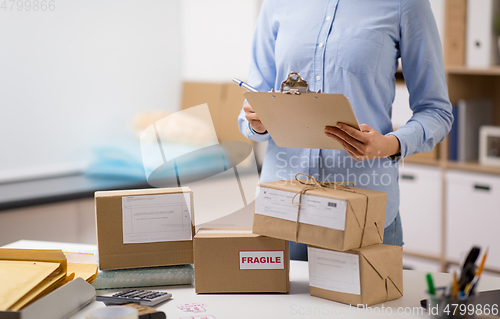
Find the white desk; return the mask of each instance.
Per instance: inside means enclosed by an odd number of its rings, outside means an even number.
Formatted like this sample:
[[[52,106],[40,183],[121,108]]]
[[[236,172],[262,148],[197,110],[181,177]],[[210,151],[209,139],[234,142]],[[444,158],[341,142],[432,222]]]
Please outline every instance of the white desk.
[[[373,306],[368,309],[360,309],[328,300],[315,297],[309,295],[308,276],[308,266],[307,262],[292,261],[290,269],[290,292],[286,294],[210,294],[196,295],[193,286],[180,286],[156,287],[152,289],[169,291],[173,295],[172,299],[157,308],[167,314],[167,319],[192,318],[222,319],[227,318],[262,318],[371,318],[375,317],[384,318],[391,317],[414,318],[428,318],[427,314],[420,307],[420,300],[426,298],[425,292],[426,288],[425,273],[421,272],[404,270],[403,283],[404,294],[402,298]],[[95,250],[95,246],[89,245],[24,241],[20,241],[3,247],[62,249],[71,249],[81,251]],[[500,289],[500,278],[488,277],[484,276],[479,283],[479,291]],[[181,311],[177,306],[188,303],[205,304],[205,312],[194,313]],[[93,301],[90,305],[69,318],[72,319],[84,319],[87,311],[105,306],[102,302]],[[450,274],[440,273],[433,273],[436,286],[448,285],[451,278]],[[398,310],[404,313],[398,315]],[[104,290],[97,293],[103,294]]]

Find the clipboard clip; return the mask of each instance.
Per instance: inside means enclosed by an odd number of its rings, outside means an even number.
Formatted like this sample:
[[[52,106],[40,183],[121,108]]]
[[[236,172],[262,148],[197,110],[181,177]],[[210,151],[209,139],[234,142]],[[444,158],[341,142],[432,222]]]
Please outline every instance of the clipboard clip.
[[[302,93],[320,93],[320,91],[316,92],[309,91],[308,82],[301,78],[300,74],[294,71],[290,72],[286,80],[282,82],[280,92],[286,94],[291,94],[298,95]]]

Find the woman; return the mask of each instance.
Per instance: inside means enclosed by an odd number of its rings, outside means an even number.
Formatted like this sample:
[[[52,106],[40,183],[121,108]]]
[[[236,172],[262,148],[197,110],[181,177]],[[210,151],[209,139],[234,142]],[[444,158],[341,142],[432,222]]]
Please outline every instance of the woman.
[[[245,104],[239,118],[240,131],[247,137],[256,141],[268,141],[261,177],[261,181],[268,181],[293,178],[296,173],[304,173],[325,181],[353,181],[356,186],[386,192],[388,196],[384,240],[384,244],[403,245],[399,206],[398,163],[402,158],[420,152],[428,152],[447,135],[453,120],[443,66],[441,46],[436,25],[428,0],[328,0],[292,1],[264,0],[258,20],[254,37],[249,83],[260,91],[279,90],[281,83],[291,71],[298,72],[309,84],[309,90],[344,94],[350,101],[361,125],[361,132],[341,123],[336,127],[325,127],[325,134],[343,145],[344,150],[328,150],[281,148],[276,145],[249,104]],[[400,57],[402,62],[403,72],[410,95],[410,106],[414,114],[406,125],[394,131],[391,122],[392,105],[395,94],[395,74]],[[305,245],[291,244],[291,256],[295,259],[307,259]]]

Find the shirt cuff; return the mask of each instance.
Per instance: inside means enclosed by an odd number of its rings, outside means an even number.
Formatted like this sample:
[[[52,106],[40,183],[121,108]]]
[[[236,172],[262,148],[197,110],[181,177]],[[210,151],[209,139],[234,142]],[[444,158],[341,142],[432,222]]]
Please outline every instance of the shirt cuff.
[[[396,137],[398,139],[400,147],[400,152],[397,154],[392,155],[387,157],[393,164],[397,164],[398,163],[404,158],[403,153],[403,143],[401,139],[396,132],[391,132],[387,134],[386,135],[392,135]]]
[[[256,132],[251,126],[249,122],[248,121],[247,133],[249,137],[253,140],[257,142],[264,142],[268,140],[270,136],[268,132],[260,133]]]

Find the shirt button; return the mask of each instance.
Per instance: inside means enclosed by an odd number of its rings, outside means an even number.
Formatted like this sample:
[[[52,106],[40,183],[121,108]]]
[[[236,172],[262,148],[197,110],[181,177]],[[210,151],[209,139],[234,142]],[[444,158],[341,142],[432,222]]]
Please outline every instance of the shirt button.
[[[327,16],[326,19],[327,21],[331,20],[331,16]]]
[[[324,45],[325,44],[321,43],[318,45],[320,48],[324,46]]]
[[[319,81],[321,80],[321,77],[320,76],[316,76],[316,80]]]

